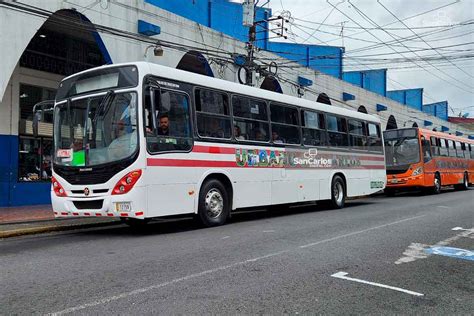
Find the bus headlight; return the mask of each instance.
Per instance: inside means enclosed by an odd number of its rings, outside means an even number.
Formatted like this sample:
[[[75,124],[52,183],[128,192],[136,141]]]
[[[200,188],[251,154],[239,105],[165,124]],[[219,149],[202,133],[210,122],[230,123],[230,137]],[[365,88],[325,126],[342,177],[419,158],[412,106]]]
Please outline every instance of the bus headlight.
[[[423,167],[419,167],[417,168],[413,171],[412,176],[416,176],[422,174],[423,172]]]
[[[112,195],[117,195],[124,194],[130,191],[136,183],[141,176],[142,172],[142,170],[136,170],[127,174],[118,181],[114,188],[112,192]]]

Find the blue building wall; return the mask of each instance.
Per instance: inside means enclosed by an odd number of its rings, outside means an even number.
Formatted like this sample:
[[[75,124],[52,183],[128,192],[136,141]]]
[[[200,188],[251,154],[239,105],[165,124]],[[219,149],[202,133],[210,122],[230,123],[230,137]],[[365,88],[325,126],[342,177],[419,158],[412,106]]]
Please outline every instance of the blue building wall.
[[[383,96],[386,96],[387,88],[387,69],[378,69],[374,70],[367,70],[359,71],[343,72],[342,77],[343,80],[350,83],[365,89]]]
[[[422,111],[423,109],[423,88],[419,88],[415,89],[399,90],[387,91],[386,96],[391,99],[403,104],[407,105],[415,109]]]
[[[344,51],[342,47],[296,44],[292,43],[272,42],[268,42],[268,50],[273,52],[287,59],[292,60],[302,65],[307,67],[341,79],[342,77],[342,55]]]
[[[423,105],[423,112],[428,113],[446,121],[448,120],[448,101],[442,101],[440,102],[439,102],[428,104]]]
[[[4,135],[0,135],[0,207],[40,204],[50,204],[51,202],[50,196],[51,184],[50,182],[18,182],[18,155],[19,149],[18,140],[18,136]]]
[[[161,8],[165,10],[216,30],[244,42],[248,40],[248,34],[249,28],[242,25],[243,9],[242,4],[230,2],[227,0],[182,0],[178,1],[162,0],[144,0],[145,2]],[[257,46],[266,49],[268,38],[268,23],[262,23],[260,27],[257,27]],[[260,21],[268,19],[271,15],[271,10],[258,7],[255,14],[256,21]]]

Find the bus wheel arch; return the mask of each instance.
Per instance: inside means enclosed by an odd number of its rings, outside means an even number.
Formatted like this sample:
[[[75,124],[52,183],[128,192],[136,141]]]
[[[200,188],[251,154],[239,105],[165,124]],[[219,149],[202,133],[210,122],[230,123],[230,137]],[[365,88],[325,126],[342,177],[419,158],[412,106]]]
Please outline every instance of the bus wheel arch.
[[[441,175],[439,171],[436,171],[434,177],[433,182],[432,193],[437,194],[441,193],[442,182]]]
[[[458,190],[468,190],[469,186],[469,176],[467,171],[466,170],[463,174],[463,180],[462,184],[455,185],[455,188]]]
[[[342,172],[336,172],[331,176],[330,193],[330,199],[322,202],[322,204],[332,209],[340,209],[344,207],[347,194],[347,180],[345,176]]]

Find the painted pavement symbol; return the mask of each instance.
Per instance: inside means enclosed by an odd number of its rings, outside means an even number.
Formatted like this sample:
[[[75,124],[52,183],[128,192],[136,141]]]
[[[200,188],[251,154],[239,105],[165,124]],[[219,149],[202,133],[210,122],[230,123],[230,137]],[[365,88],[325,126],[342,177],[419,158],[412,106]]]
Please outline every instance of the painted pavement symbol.
[[[474,261],[474,251],[457,248],[451,247],[446,247],[440,246],[438,247],[433,247],[426,249],[425,250],[426,253],[431,254],[446,256],[455,258],[468,260],[473,261]]]

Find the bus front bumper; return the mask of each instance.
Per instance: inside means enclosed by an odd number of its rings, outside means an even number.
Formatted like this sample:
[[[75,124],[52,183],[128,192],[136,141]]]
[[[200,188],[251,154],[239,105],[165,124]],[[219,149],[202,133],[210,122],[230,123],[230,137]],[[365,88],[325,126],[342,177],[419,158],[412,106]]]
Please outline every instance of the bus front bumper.
[[[422,173],[421,175],[413,176],[388,176],[387,179],[387,183],[386,188],[393,188],[414,187],[420,187],[424,186],[424,176]]]
[[[146,210],[145,187],[134,187],[130,192],[120,195],[105,195],[86,197],[71,196],[63,197],[58,197],[52,190],[51,195],[52,205],[55,218],[88,217],[115,217],[144,219]]]

